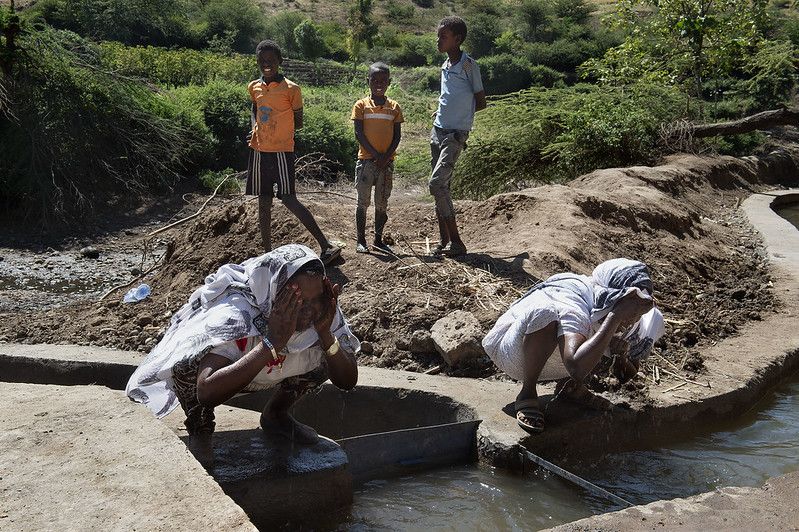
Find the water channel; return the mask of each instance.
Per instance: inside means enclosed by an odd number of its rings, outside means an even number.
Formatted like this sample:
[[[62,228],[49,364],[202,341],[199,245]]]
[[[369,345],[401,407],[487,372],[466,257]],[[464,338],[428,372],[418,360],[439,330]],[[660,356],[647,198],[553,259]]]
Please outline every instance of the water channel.
[[[781,206],[776,208],[775,210],[780,216],[784,218],[790,222],[799,229],[799,202]]]
[[[578,489],[557,477],[539,472],[521,476],[478,465],[469,465],[431,471],[420,475],[368,482],[356,490],[354,504],[348,514],[326,523],[317,523],[314,528],[345,530],[529,530],[545,528],[619,508]],[[799,469],[799,375],[795,375],[738,418],[705,428],[705,433],[685,431],[679,441],[664,442],[661,447],[609,455],[592,463],[573,466],[573,471],[602,487],[637,504],[698,494],[726,486],[759,486],[771,477]]]

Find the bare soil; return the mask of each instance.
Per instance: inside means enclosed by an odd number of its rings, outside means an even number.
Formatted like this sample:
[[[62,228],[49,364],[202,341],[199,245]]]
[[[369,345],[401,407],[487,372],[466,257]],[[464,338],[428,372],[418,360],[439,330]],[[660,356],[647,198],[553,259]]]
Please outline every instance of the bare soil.
[[[769,176],[768,165],[733,158],[673,157],[664,167],[600,170],[565,185],[550,185],[499,195],[484,201],[457,201],[460,227],[470,253],[458,260],[427,257],[427,245],[438,241],[432,204],[419,190],[396,190],[391,201],[388,229],[394,239],[396,256],[379,254],[361,255],[354,253],[354,191],[344,186],[326,193],[306,189],[302,198],[329,237],[346,243],[342,261],[328,270],[333,280],[345,286],[340,302],[357,335],[365,342],[360,364],[421,372],[442,364],[443,372],[455,376],[504,378],[485,356],[464,367],[448,368],[436,352],[411,353],[410,336],[416,330],[429,330],[435,321],[457,308],[473,312],[486,330],[514,299],[539,280],[561,271],[587,273],[602,260],[623,255],[649,264],[656,289],[656,299],[667,320],[667,335],[658,343],[649,363],[688,375],[703,371],[702,349],[736,333],[741,325],[776,310],[767,263],[758,237],[737,209],[741,199],[780,176]],[[78,278],[94,276],[93,290],[60,295],[59,301],[79,300],[56,308],[41,286],[22,292],[41,305],[0,299],[0,341],[91,344],[147,352],[162,335],[171,315],[210,271],[227,262],[237,262],[261,253],[256,202],[239,196],[215,199],[197,218],[148,240],[146,234],[154,225],[110,233],[95,242],[102,261],[75,257],[85,240],[64,245],[60,250],[1,249],[0,278],[17,282],[38,260],[42,279],[57,279],[63,268],[47,268],[58,256],[69,255]],[[123,289],[98,303],[99,295],[115,280],[130,276],[131,268],[147,269],[163,254],[163,258],[145,280],[152,288],[152,296],[137,304],[122,304]],[[316,244],[293,216],[279,204],[274,211],[272,242]],[[621,390],[645,400],[648,379],[640,376]],[[619,382],[599,371],[592,384],[595,389],[619,390]],[[149,242],[146,263],[130,252],[141,249]],[[112,259],[122,249],[127,261]]]

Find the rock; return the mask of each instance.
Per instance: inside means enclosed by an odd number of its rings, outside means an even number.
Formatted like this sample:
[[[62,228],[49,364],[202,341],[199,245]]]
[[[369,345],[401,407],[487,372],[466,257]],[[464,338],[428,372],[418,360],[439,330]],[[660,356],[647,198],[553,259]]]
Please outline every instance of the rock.
[[[431,338],[435,348],[446,362],[453,367],[464,361],[472,360],[485,354],[481,344],[483,332],[477,319],[469,312],[457,310],[436,321],[431,330]]]
[[[148,316],[142,316],[137,320],[137,324],[141,327],[144,327],[151,324],[153,320],[152,317]]]
[[[140,269],[138,267],[134,267],[129,270],[130,274],[134,276],[138,276],[142,273]]]
[[[422,329],[420,329],[413,332],[410,339],[410,351],[415,354],[430,353],[435,351],[435,347],[431,335],[429,331]]]
[[[404,337],[401,337],[396,340],[395,344],[398,350],[406,351],[409,350],[410,346],[408,339]]]
[[[99,258],[100,254],[99,250],[91,246],[87,246],[80,249],[80,256],[87,258],[95,259]]]
[[[374,350],[372,343],[367,341],[363,341],[362,343],[361,341],[361,352],[365,354],[371,354],[375,351]]]

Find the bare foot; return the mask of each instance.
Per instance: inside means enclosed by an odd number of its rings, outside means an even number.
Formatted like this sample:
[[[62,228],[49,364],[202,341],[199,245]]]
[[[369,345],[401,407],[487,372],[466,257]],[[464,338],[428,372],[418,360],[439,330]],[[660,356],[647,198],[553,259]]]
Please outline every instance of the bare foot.
[[[299,422],[286,412],[277,414],[264,412],[261,416],[260,423],[263,430],[268,434],[273,434],[281,436],[298,443],[305,444],[316,444],[319,440],[319,434],[311,427]]]

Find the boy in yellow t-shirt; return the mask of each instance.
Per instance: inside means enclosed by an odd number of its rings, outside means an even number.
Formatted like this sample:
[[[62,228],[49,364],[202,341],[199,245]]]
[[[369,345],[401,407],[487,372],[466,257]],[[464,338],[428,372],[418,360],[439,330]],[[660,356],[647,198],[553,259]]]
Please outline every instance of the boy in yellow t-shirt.
[[[246,194],[259,196],[259,225],[265,251],[271,251],[271,208],[274,195],[274,187],[277,186],[277,196],[283,203],[299,220],[319,243],[321,250],[320,259],[327,265],[340,256],[341,250],[326,238],[311,213],[295,196],[294,141],[295,130],[302,127],[303,105],[300,87],[279,73],[282,56],[279,46],[271,40],[263,40],[255,49],[261,77],[248,84],[248,91],[252,101],[251,130],[248,146],[252,147],[248,167]]]
[[[357,101],[353,108],[351,118],[354,122],[355,135],[360,145],[355,173],[355,178],[358,200],[356,212],[357,246],[355,250],[359,253],[369,253],[369,248],[365,237],[366,215],[370,203],[372,187],[374,189],[375,215],[375,232],[374,247],[384,252],[393,253],[392,249],[382,241],[383,232],[387,219],[387,206],[392,187],[395,152],[401,138],[401,124],[404,120],[400,106],[394,101],[386,97],[385,93],[390,83],[390,69],[385,63],[377,62],[370,66],[368,76],[370,96]]]

